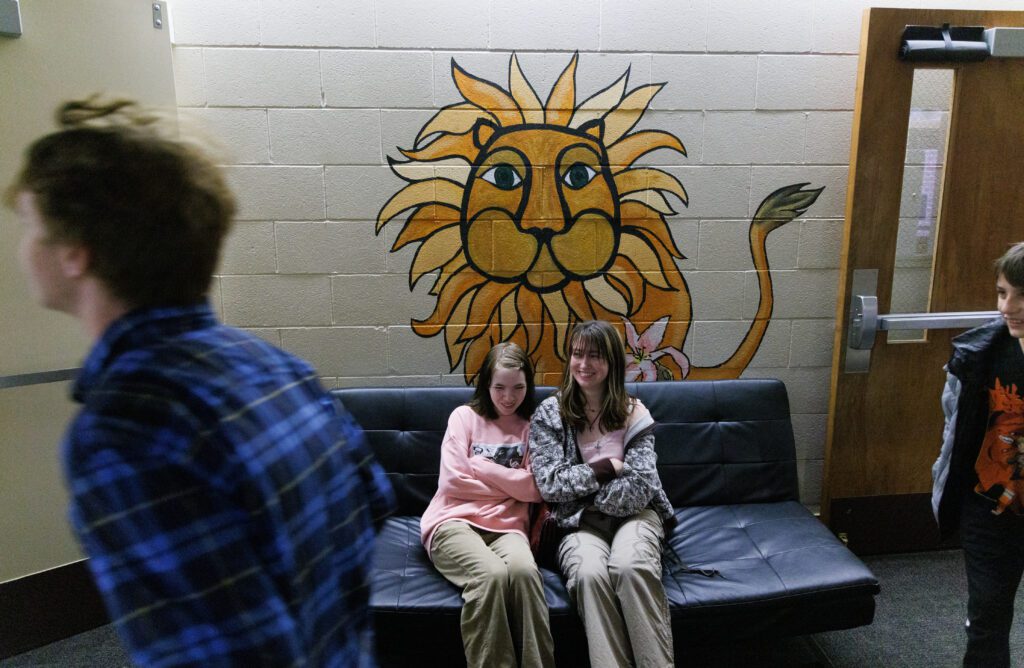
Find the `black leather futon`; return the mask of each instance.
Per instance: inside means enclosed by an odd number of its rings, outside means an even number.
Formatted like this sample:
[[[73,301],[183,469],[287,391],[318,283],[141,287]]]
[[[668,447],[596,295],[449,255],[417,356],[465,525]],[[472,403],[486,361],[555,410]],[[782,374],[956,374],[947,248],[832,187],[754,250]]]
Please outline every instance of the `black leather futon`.
[[[744,379],[723,381],[675,381],[629,384],[628,391],[642,400],[656,419],[656,447],[661,478],[679,520],[669,541],[686,567],[718,570],[713,577],[682,571],[673,559],[665,558],[663,579],[670,603],[677,656],[696,644],[807,634],[871,624],[879,585],[872,572],[799,502],[794,443],[786,387],[777,380]],[[435,571],[419,539],[419,517],[436,490],[441,442],[451,410],[470,399],[471,387],[405,387],[401,388],[353,388],[334,391],[362,426],[396,491],[400,508],[379,534],[371,583],[371,599],[380,665],[464,665],[459,628],[460,592]],[[544,569],[544,575],[558,666],[587,666],[585,638],[559,573]],[[539,388],[538,397],[548,396],[552,388]]]

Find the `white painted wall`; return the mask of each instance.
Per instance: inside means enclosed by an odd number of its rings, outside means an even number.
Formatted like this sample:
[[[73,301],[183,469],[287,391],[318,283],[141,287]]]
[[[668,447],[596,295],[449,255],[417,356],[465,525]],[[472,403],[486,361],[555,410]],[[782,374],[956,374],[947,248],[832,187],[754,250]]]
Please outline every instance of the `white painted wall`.
[[[413,249],[388,253],[398,227],[390,223],[379,237],[373,234],[375,215],[402,182],[389,171],[385,157],[410,146],[417,130],[441,107],[460,101],[449,74],[452,57],[473,74],[506,85],[509,53],[516,50],[526,75],[543,100],[573,51],[579,51],[578,100],[613,82],[629,65],[631,86],[666,81],[640,126],[671,131],[687,146],[689,157],[650,157],[684,182],[692,202],[669,223],[686,260],[680,263],[694,299],[693,324],[684,349],[696,365],[709,366],[725,360],[741,339],[757,306],[758,291],[746,241],[747,224],[760,201],[777,187],[803,181],[826,190],[806,215],[771,234],[768,245],[776,296],[773,322],[745,377],[781,377],[789,387],[797,442],[802,500],[811,505],[819,501],[841,237],[862,10],[869,5],[1024,10],[1022,0],[981,0],[874,2],[863,0],[454,0],[431,2],[404,0],[170,0],[178,104],[214,129],[231,151],[229,177],[242,202],[239,220],[222,263],[215,296],[226,322],[251,330],[313,361],[331,386],[462,383],[461,375],[450,375],[442,342],[412,334],[409,319],[429,315],[433,305],[424,280],[411,293],[406,282]]]

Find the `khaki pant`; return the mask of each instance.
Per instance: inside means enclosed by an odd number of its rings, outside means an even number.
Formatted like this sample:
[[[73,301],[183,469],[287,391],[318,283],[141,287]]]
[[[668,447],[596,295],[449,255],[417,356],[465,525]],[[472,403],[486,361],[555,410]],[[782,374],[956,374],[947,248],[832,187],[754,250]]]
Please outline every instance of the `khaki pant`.
[[[542,579],[526,539],[518,533],[499,533],[480,530],[464,522],[455,520],[444,523],[435,530],[431,544],[431,557],[435,566],[444,577],[462,589],[461,630],[468,667],[517,667],[516,656],[520,656],[520,665],[524,667],[554,667],[553,646]]]
[[[559,562],[567,581],[567,587],[585,627],[592,668],[622,668],[628,666],[667,668],[674,665],[671,626],[667,600],[661,580],[661,549],[662,521],[655,511],[646,509],[630,518],[614,518],[589,509],[583,513],[579,530],[566,536],[559,545]]]

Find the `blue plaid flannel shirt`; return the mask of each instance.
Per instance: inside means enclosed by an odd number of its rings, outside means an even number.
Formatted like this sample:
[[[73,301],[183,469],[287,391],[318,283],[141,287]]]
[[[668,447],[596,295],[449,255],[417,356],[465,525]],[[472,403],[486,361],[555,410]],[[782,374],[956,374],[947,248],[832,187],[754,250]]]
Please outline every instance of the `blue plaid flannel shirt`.
[[[84,405],[65,437],[63,460],[71,495],[70,515],[99,589],[134,662],[146,666],[373,666],[368,598],[368,579],[375,527],[394,507],[394,494],[355,422],[321,386],[311,366],[252,335],[217,323],[207,303],[192,306],[140,309],[114,322],[92,349],[74,387],[74,398]]]

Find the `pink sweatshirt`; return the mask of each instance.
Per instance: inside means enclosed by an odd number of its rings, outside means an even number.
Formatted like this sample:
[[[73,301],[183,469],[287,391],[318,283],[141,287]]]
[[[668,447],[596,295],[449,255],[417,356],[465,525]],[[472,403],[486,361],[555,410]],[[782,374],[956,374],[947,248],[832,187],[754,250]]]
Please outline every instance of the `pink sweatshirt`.
[[[446,521],[458,519],[484,530],[495,532],[517,532],[527,536],[530,503],[542,501],[529,467],[527,448],[530,422],[515,415],[500,417],[496,420],[486,419],[467,406],[460,406],[452,412],[442,446],[439,482],[437,491],[421,518],[421,538],[429,556],[432,536],[435,529]],[[521,463],[515,468],[496,463],[485,455],[490,453],[500,460],[511,454],[515,460],[521,454]],[[485,454],[473,455],[474,449]]]

